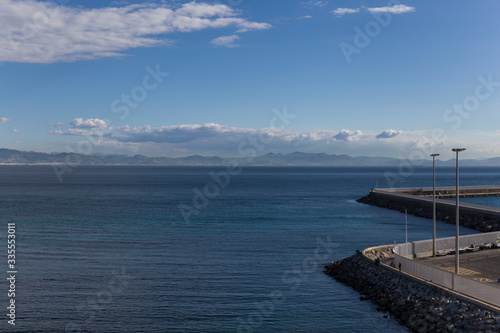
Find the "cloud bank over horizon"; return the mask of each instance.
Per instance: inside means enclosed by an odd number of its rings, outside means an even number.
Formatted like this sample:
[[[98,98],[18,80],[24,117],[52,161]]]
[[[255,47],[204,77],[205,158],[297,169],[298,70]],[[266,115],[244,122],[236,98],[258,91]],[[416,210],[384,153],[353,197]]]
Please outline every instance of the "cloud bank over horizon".
[[[140,127],[127,125],[112,128],[106,121],[96,118],[90,119],[76,118],[68,122],[68,127],[49,132],[54,135],[62,135],[75,138],[76,142],[88,141],[93,145],[96,152],[105,153],[141,154],[149,156],[166,156],[177,157],[198,154],[208,156],[232,157],[264,154],[269,152],[278,153],[290,153],[296,151],[335,154],[345,154],[353,156],[379,156],[418,159],[424,159],[436,151],[442,152],[443,157],[452,155],[448,150],[461,141],[432,130],[408,131],[389,129],[379,132],[343,129],[337,130],[322,129],[318,130],[301,131],[290,129],[280,129],[271,127],[258,129],[233,127],[214,123],[160,126],[145,125]],[[471,142],[469,146],[477,153],[495,153],[480,143]],[[500,134],[490,139],[500,140]],[[65,123],[59,121],[58,125]]]

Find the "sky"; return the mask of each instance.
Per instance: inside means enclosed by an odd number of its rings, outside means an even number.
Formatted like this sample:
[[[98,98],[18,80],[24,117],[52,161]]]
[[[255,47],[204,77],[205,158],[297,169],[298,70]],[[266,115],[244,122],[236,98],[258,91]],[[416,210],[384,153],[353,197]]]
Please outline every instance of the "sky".
[[[197,154],[207,156],[237,157],[255,154],[301,152],[430,159],[429,154],[439,153],[442,159],[453,158],[452,148],[464,147],[463,158],[500,157],[500,20],[500,2],[493,0],[476,1],[280,0],[157,1],[33,0],[0,0],[0,148],[47,152],[75,152],[83,154],[116,154],[177,157]]]

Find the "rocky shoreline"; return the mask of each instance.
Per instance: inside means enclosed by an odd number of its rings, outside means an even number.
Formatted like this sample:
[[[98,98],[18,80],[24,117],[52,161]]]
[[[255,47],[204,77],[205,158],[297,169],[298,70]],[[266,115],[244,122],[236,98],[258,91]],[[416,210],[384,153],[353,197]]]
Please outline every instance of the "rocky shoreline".
[[[392,246],[371,248],[326,266],[324,272],[328,275],[358,291],[361,295],[360,300],[369,300],[378,305],[378,310],[389,312],[413,332],[485,332],[500,332],[500,314],[461,298],[446,293],[438,287],[422,283],[383,264],[376,263],[379,259],[383,260],[392,256]]]
[[[371,191],[368,195],[357,200],[357,202],[368,204],[384,208],[395,210],[402,212],[406,211],[410,214],[420,217],[433,219],[432,203],[421,202],[415,202],[414,200],[406,198],[394,198]],[[483,214],[476,211],[470,211],[461,206],[460,225],[483,232],[500,231],[500,215],[496,214]],[[437,203],[436,219],[449,223],[454,224],[456,215],[454,207],[447,207]]]

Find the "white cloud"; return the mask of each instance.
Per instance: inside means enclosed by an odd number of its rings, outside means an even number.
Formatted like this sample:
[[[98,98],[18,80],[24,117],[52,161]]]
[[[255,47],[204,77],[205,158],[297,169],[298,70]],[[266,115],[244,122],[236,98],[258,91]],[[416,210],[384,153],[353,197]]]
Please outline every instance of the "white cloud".
[[[109,131],[105,133],[105,129],[99,129],[95,128],[91,129],[73,128],[70,128],[65,131],[61,130],[50,131],[49,134],[59,135],[78,136],[84,136],[88,137],[93,136],[101,137],[108,136],[110,135]]]
[[[227,16],[231,17],[236,15],[236,12],[231,8],[225,5],[221,4],[212,4],[191,2],[185,4],[179,9],[177,11],[178,14],[190,17],[207,17],[220,16],[222,17]]]
[[[329,4],[329,1],[325,0],[307,0],[309,1],[302,2],[302,6],[307,7],[305,8],[312,7],[319,7],[321,8]]]
[[[392,138],[399,135],[405,133],[402,131],[395,130],[391,129],[389,129],[379,133],[376,137],[377,139],[381,139]]]
[[[307,15],[303,16],[296,18],[300,20],[303,19],[310,19],[314,18],[310,15]]]
[[[222,46],[227,47],[236,47],[240,45],[234,44],[234,42],[241,37],[237,36],[238,35],[231,35],[229,36],[222,36],[214,39],[210,42],[215,46],[220,47]]]
[[[64,131],[62,130],[57,130],[49,132],[51,134],[60,135],[83,136],[109,136],[112,129],[105,120],[102,120],[97,118],[91,119],[75,118],[69,123],[72,127]],[[52,126],[57,127],[62,127],[66,125],[61,122],[56,123],[51,123]]]
[[[415,11],[415,7],[405,6],[407,5],[398,4],[400,5],[395,5],[391,7],[381,7],[367,8],[368,11],[376,13],[381,13],[400,14],[407,13]]]
[[[117,128],[120,135],[115,137],[120,141],[129,142],[148,142],[171,143],[185,143],[205,140],[212,138],[218,138],[231,137],[231,138],[254,134],[258,130],[250,129],[246,129],[224,126],[212,123],[201,125],[186,125],[153,127],[148,125],[143,127],[136,127],[126,126]]]
[[[6,123],[11,122],[14,120],[7,118],[3,117],[1,118],[0,119],[0,123]]]
[[[19,133],[22,131],[18,129],[12,129],[11,132],[15,133]]]
[[[336,15],[338,17],[342,16],[346,14],[350,14],[357,13],[361,10],[358,8],[354,9],[348,8],[338,8],[332,11],[332,13]]]
[[[334,138],[337,140],[348,141],[357,140],[361,138],[363,134],[360,130],[353,131],[342,129]]]
[[[62,133],[65,135],[82,136],[105,136],[104,129],[94,128],[90,129],[74,128],[70,128],[66,132]]]
[[[284,133],[282,137],[284,141],[296,143],[301,142],[310,142],[308,143],[321,142],[330,143],[335,140],[335,136],[340,132],[328,130],[314,130],[316,131],[305,132],[301,132],[297,133],[297,132]]]
[[[57,128],[58,127],[63,127],[67,125],[63,122],[57,122],[55,123],[49,123],[49,125]]]
[[[96,119],[90,119],[76,118],[72,120],[70,124],[75,128],[94,129],[104,129],[108,127],[108,124],[103,120],[95,118]]]
[[[399,4],[401,5],[395,5],[391,7],[382,7],[364,8],[368,11],[374,13],[381,13],[400,14],[414,12],[416,8],[408,6]],[[360,8],[338,8],[332,11],[331,11],[336,17],[340,17],[346,14],[352,14],[360,12]]]
[[[109,7],[93,9],[78,7],[58,6],[52,2],[28,0],[0,0],[0,62],[54,63],[120,56],[128,49],[140,47],[150,47],[172,43],[164,35],[175,32],[188,32],[200,30],[233,27],[239,32],[268,29],[272,26],[266,23],[253,22],[239,16],[240,12],[225,5],[192,2],[181,5],[176,8],[163,4],[135,4],[122,7]]]

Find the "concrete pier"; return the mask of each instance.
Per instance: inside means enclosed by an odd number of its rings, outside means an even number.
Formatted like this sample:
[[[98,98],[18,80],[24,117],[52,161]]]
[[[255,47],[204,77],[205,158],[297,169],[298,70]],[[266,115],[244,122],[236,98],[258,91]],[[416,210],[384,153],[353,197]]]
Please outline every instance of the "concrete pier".
[[[374,189],[366,196],[357,200],[359,202],[374,205],[380,207],[396,210],[403,212],[407,210],[409,214],[421,217],[432,218],[432,187],[430,188],[398,188]],[[483,232],[496,231],[500,230],[500,208],[460,202],[460,224]],[[443,200],[443,198],[453,198],[457,195],[454,187],[438,187],[436,190],[436,209],[436,218],[447,223],[455,223],[455,201]],[[460,197],[471,197],[500,196],[500,186],[469,186],[460,188]]]
[[[460,186],[460,197],[477,197],[496,196],[500,196],[500,186],[496,185],[490,185],[486,186]],[[433,187],[420,187],[418,188],[394,188],[376,189],[373,191],[407,194],[422,197],[428,197],[432,198],[433,192]],[[436,198],[455,198],[456,194],[456,186],[450,187],[436,187]]]

